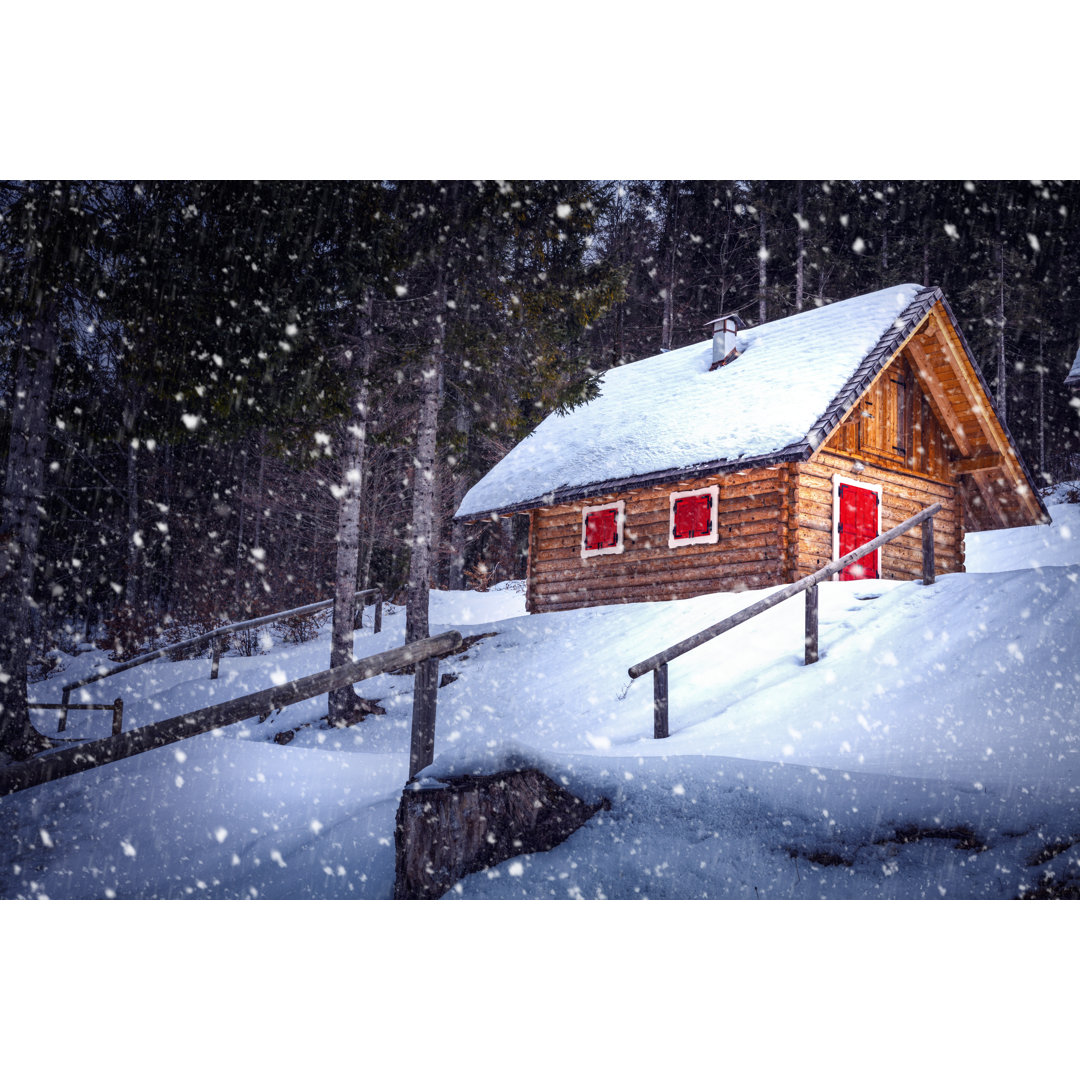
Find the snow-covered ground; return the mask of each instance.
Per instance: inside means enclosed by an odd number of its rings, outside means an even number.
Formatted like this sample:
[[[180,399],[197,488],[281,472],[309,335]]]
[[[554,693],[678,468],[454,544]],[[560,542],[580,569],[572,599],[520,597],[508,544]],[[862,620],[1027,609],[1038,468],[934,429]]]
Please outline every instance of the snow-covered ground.
[[[897,582],[830,583],[820,587],[821,662],[806,670],[802,662],[802,601],[784,603],[670,665],[671,737],[652,740],[652,679],[629,680],[629,665],[749,604],[757,594],[718,595],[526,617],[522,583],[508,583],[487,593],[434,593],[431,605],[432,633],[456,626],[466,635],[494,633],[440,666],[459,677],[439,692],[435,776],[520,762],[538,766],[590,800],[606,795],[611,805],[556,850],[511,861],[465,879],[449,897],[1011,898],[1044,886],[1080,890],[1080,507],[1049,499],[1053,525],[967,537],[968,574],[942,577],[933,587]],[[0,799],[0,895],[7,897],[167,897],[386,898],[392,893],[394,812],[407,769],[412,679],[388,674],[362,684],[363,695],[380,699],[388,711],[344,732],[321,727],[325,698]],[[326,631],[318,640],[253,657],[225,656],[219,681],[209,682],[209,660],[154,662],[87,687],[83,701],[123,698],[127,728],[325,668],[330,650]],[[368,655],[403,642],[404,612],[390,608],[378,638],[367,628],[356,634],[356,654]],[[89,652],[31,691],[38,701],[59,700],[59,687],[104,659]],[[72,713],[67,737],[107,735],[109,713]],[[34,714],[42,730],[55,733],[56,716]],[[272,741],[282,731],[296,731],[286,746]]]

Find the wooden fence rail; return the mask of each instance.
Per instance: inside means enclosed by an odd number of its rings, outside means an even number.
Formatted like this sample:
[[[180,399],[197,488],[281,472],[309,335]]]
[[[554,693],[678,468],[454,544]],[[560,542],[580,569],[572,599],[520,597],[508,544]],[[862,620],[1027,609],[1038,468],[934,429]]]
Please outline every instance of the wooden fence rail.
[[[28,709],[62,710],[61,722],[58,730],[65,730],[67,713],[72,710],[94,710],[109,711],[113,712],[112,733],[117,735],[122,731],[123,721],[123,703],[121,698],[117,697],[111,704],[87,704],[83,703],[73,704],[68,702],[56,703],[48,703],[28,702]]]
[[[414,663],[417,671],[416,697],[420,697],[420,671],[428,664],[437,669],[438,659],[454,652],[463,642],[457,630],[444,633],[267,689],[95,741],[41,755],[26,762],[0,770],[0,797],[30,787],[154,749],[256,716],[262,716],[290,705]],[[420,710],[420,717],[434,733],[434,699],[425,698]],[[410,777],[419,771],[410,761]],[[414,726],[417,721],[417,710],[414,704]]]
[[[629,668],[628,673],[633,680],[652,670],[654,675],[654,738],[668,737],[668,662],[688,652],[801,592],[806,593],[804,662],[808,665],[819,660],[817,584],[858,561],[870,553],[917,526],[928,523],[922,530],[923,584],[929,585],[935,582],[933,518],[942,508],[941,503],[934,503],[892,529],[813,573],[787,586],[721,621]]]
[[[66,730],[68,710],[75,707],[70,704],[70,696],[73,690],[160,658],[198,646],[212,643],[211,679],[217,679],[225,639],[233,633],[255,628],[289,618],[312,613],[333,606],[333,598],[291,609],[223,626],[208,632],[147,653],[62,686],[62,704],[58,732]],[[374,596],[375,611],[373,633],[381,633],[383,597],[380,589],[368,589],[355,592],[354,600]],[[362,617],[362,604],[358,618]]]

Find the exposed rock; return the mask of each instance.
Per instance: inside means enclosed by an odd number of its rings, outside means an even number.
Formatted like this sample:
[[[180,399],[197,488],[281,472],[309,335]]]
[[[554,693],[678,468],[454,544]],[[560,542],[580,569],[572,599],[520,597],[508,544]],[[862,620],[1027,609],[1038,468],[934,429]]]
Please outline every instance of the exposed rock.
[[[515,856],[550,850],[562,842],[599,810],[611,808],[606,799],[591,806],[536,769],[527,768],[483,776],[446,779],[442,788],[411,787],[404,789],[397,813],[395,834],[396,850],[395,899],[436,899],[444,894],[462,877]]]

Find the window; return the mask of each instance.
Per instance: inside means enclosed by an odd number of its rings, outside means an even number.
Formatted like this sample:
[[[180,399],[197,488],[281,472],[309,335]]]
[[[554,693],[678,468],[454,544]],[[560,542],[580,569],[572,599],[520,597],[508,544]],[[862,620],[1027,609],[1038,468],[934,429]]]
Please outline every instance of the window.
[[[581,557],[585,558],[598,555],[611,554],[619,554],[623,553],[624,501],[620,501],[599,506],[585,506],[582,512],[582,536]]]
[[[671,548],[693,544],[714,543],[718,537],[718,484],[708,488],[692,491],[672,492],[670,496],[670,511],[668,544]]]

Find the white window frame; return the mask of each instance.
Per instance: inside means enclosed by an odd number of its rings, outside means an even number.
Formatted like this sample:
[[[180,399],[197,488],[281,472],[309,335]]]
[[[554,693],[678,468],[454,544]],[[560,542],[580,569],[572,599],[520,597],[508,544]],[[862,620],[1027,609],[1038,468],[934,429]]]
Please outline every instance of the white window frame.
[[[877,496],[877,535],[881,536],[881,515],[883,496],[883,485],[865,482],[843,474],[833,474],[832,544],[833,560],[840,558],[839,549],[839,539],[840,503],[839,488],[841,484],[857,487],[875,492]],[[881,546],[875,550],[877,579],[881,579]],[[832,575],[833,582],[840,580],[838,572]]]
[[[716,543],[718,539],[718,517],[719,485],[713,485],[708,487],[698,489],[670,492],[669,500],[668,547],[673,548],[697,544]],[[704,536],[676,539],[674,535],[675,521],[675,504],[678,500],[699,495],[712,495],[710,533]]]
[[[625,500],[619,500],[604,504],[584,506],[582,510],[581,529],[581,558],[585,559],[591,557],[605,555],[618,555],[624,553]],[[594,513],[612,509],[616,510],[617,546],[598,549],[586,549],[586,527],[588,515]]]

